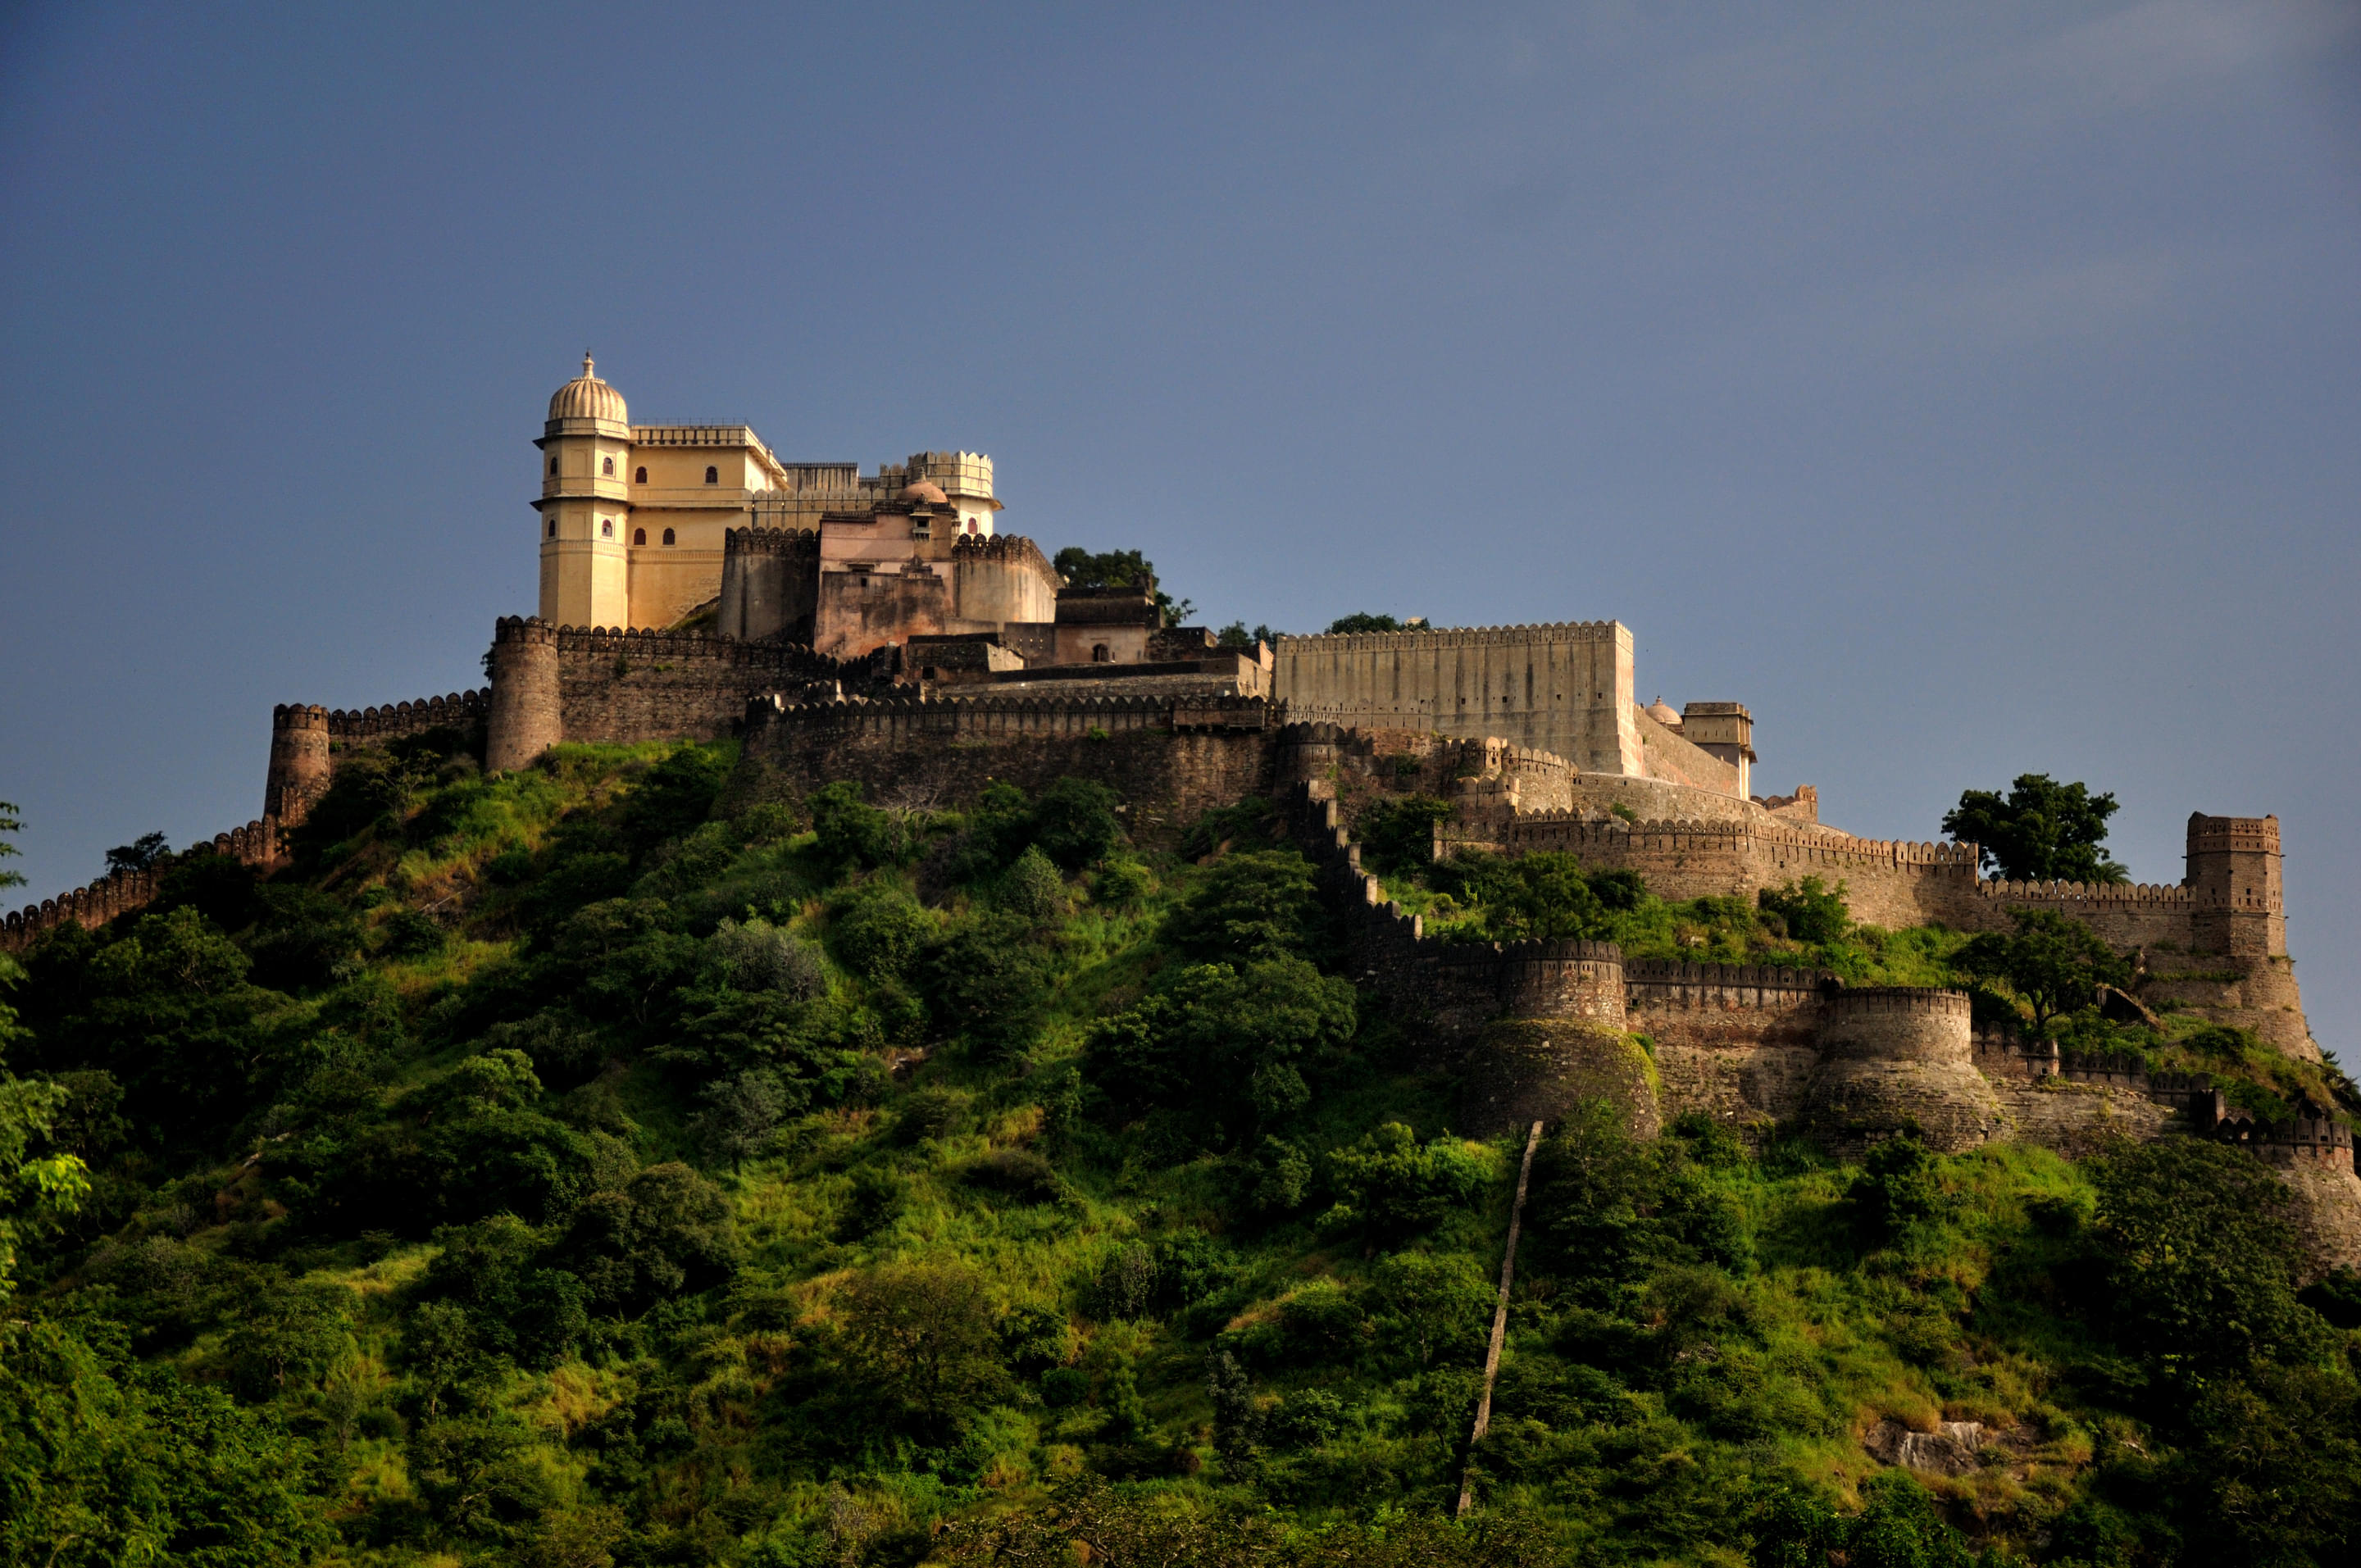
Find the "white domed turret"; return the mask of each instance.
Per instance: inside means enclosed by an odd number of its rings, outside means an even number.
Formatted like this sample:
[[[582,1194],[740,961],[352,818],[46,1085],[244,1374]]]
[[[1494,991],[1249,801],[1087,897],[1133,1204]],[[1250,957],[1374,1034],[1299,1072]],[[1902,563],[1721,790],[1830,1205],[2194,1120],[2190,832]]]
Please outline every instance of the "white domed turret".
[[[542,493],[535,504],[542,556],[540,614],[558,625],[627,627],[629,623],[629,552],[631,534],[631,432],[626,402],[618,389],[595,375],[594,361],[586,350],[580,376],[560,387],[550,400],[544,434],[535,444],[542,450]]]
[[[581,375],[563,385],[551,398],[547,413],[552,434],[560,433],[555,427],[564,422],[587,421],[629,428],[627,403],[618,389],[594,374],[594,360],[586,350]]]

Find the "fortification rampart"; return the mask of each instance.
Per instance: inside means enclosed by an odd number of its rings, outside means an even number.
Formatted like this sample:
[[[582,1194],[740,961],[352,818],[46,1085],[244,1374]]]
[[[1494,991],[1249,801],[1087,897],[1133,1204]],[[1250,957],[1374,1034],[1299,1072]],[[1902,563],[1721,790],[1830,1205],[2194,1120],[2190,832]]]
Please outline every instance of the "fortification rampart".
[[[1277,737],[1264,699],[1198,694],[1118,696],[1029,692],[1018,696],[853,697],[804,703],[781,695],[758,697],[745,706],[743,792],[754,798],[799,795],[835,779],[861,780],[880,798],[958,803],[972,800],[994,779],[1036,791],[1066,775],[1106,784],[1124,799],[1134,837],[1158,842],[1210,807],[1270,791]]]
[[[1641,743],[1641,771],[1648,777],[1731,798],[1742,804],[1746,800],[1741,772],[1735,765],[1710,754],[1678,731],[1664,725],[1642,707],[1635,707],[1632,723]]]
[[[801,645],[691,632],[555,626],[538,618],[503,618],[497,623],[490,661],[494,681],[487,704],[486,762],[493,772],[519,768],[560,741],[633,742],[653,740],[715,740],[737,733],[750,698],[759,693],[818,685],[867,686],[876,680],[869,662],[837,660]]]
[[[146,871],[116,871],[82,887],[8,914],[0,925],[0,950],[22,951],[47,931],[71,923],[93,928],[153,903],[160,894],[170,861]],[[278,818],[267,816],[215,836],[208,844],[195,846],[183,854],[207,850],[263,870],[273,869],[284,861]]]
[[[1976,893],[1991,908],[1983,917],[1964,917],[1957,922],[1973,929],[2005,929],[2010,910],[2046,910],[2081,921],[2114,947],[2125,948],[2146,946],[2194,946],[2198,937],[2191,917],[2195,905],[2190,888],[2173,885],[2010,882],[1994,880],[1977,883]]]
[[[274,707],[264,811],[290,829],[301,824],[331,784],[340,755],[353,749],[440,729],[456,730],[467,750],[480,750],[492,694],[487,689],[353,710],[331,709],[314,705],[280,705]]]
[[[821,547],[819,532],[806,528],[750,526],[725,530],[721,581],[716,609],[716,628],[722,636],[746,641],[778,640],[808,645],[815,635]]]
[[[1328,721],[1349,728],[1423,729],[1463,739],[1498,737],[1566,759],[1585,770],[1630,774],[1643,773],[1631,699],[1631,637],[1628,629],[1613,621],[1282,638],[1275,652],[1274,688],[1292,721]]]
[[[1634,871],[1663,898],[1680,900],[1703,896],[1752,896],[1757,891],[1813,875],[1846,884],[1848,903],[1858,919],[1893,927],[1938,920],[1976,930],[2006,922],[1978,903],[1975,848],[1969,845],[1867,840],[1833,835],[1807,828],[1758,823],[1694,820],[1635,822],[1574,813],[1537,812],[1467,828],[1513,854],[1545,850],[1572,853],[1590,867]],[[1732,803],[1760,814],[1750,803]]]

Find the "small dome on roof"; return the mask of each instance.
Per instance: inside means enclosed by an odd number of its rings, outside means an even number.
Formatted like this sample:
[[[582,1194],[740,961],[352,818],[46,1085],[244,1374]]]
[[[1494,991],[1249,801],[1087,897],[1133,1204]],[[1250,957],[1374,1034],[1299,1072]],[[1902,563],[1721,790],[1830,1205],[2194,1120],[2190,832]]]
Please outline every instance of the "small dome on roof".
[[[586,351],[581,375],[560,388],[550,400],[548,417],[551,421],[569,419],[590,419],[628,425],[629,418],[624,398],[612,385],[594,376],[592,356]]]
[[[1644,711],[1662,724],[1674,728],[1679,728],[1682,722],[1681,715],[1667,705],[1659,696]]]
[[[919,480],[906,485],[898,492],[898,499],[906,502],[940,504],[948,502],[947,495],[940,487],[930,481]]]

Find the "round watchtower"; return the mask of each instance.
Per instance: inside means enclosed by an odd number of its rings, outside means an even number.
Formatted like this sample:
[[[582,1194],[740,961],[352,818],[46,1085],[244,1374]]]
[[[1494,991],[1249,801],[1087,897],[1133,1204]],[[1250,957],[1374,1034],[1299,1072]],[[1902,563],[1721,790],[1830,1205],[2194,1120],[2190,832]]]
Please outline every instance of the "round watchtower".
[[[495,773],[522,769],[564,738],[556,629],[540,619],[511,618],[498,621],[490,661],[491,692],[486,731],[486,770]]]
[[[1539,1122],[1556,1122],[1584,1100],[1603,1099],[1615,1105],[1633,1135],[1653,1138],[1661,1128],[1653,1070],[1641,1045],[1625,1031],[1625,981],[1621,951],[1612,943],[1565,941],[1520,944],[1456,956],[1450,967],[1489,966],[1501,1013],[1479,1030],[1466,1058],[1460,1099],[1461,1126],[1474,1136],[1494,1136]]]
[[[1908,987],[1869,987],[1837,991],[1828,998],[1817,1036],[1823,1063],[1807,1094],[1806,1118],[1819,1137],[1839,1150],[1854,1150],[1912,1127],[1931,1146],[1949,1153],[1984,1143],[2000,1129],[2002,1112],[1989,1084],[1972,1063],[1970,998],[1962,992]]]
[[[328,716],[325,707],[305,705],[280,705],[274,707],[266,787],[265,816],[276,817],[281,828],[291,828],[303,821],[313,805],[329,788],[332,773]]]

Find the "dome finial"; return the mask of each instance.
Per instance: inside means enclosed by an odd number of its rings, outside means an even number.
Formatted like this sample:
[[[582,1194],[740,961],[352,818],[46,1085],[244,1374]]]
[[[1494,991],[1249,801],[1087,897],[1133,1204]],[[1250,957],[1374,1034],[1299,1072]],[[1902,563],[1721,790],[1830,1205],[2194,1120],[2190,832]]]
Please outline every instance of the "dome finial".
[[[595,360],[586,347],[581,374],[559,389],[550,400],[549,420],[587,419],[628,426],[628,409],[619,390],[595,376]]]

